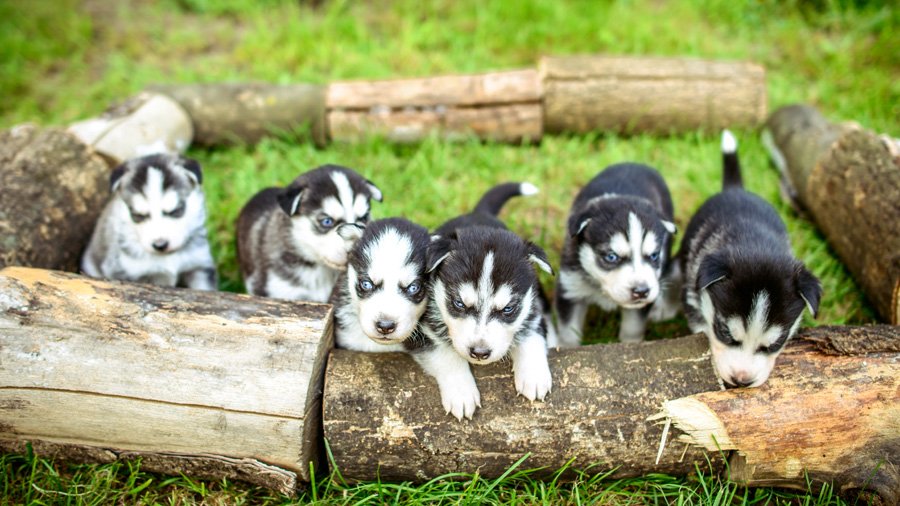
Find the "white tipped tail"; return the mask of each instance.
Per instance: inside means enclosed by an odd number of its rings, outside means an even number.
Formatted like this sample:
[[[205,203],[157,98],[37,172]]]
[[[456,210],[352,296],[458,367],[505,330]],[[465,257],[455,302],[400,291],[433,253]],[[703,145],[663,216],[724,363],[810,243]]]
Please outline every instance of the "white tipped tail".
[[[520,194],[524,196],[528,196],[535,195],[539,193],[539,189],[534,185],[528,182],[523,182],[520,186]]]
[[[721,149],[723,153],[735,153],[737,149],[737,141],[733,134],[729,130],[725,129],[722,133],[721,142]]]

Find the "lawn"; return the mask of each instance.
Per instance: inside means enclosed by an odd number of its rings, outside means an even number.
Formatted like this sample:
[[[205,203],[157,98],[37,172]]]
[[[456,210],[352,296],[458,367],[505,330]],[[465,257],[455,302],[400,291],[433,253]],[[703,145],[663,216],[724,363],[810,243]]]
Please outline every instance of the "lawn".
[[[578,1],[414,1],[332,2],[272,0],[4,0],[0,10],[0,129],[24,122],[61,126],[93,115],[150,84],[234,81],[303,82],[326,83],[335,79],[407,77],[533,67],[541,55],[589,53],[686,56],[755,61],[766,66],[770,110],[794,102],[812,103],[831,119],[854,120],[872,129],[900,137],[900,11],[889,2],[822,0],[776,2],[772,0],[671,2],[648,0],[614,2]],[[373,217],[403,215],[432,228],[454,215],[470,210],[484,189],[505,180],[528,180],[542,188],[539,196],[511,201],[502,214],[510,228],[544,247],[557,266],[567,210],[578,188],[606,165],[631,159],[656,166],[668,181],[675,203],[677,224],[683,230],[693,211],[721,186],[718,132],[691,132],[666,137],[628,136],[600,132],[588,136],[547,136],[538,144],[515,146],[469,141],[448,144],[432,137],[416,145],[394,145],[377,138],[319,149],[290,134],[268,139],[257,145],[189,151],[204,166],[212,245],[224,290],[241,290],[234,249],[234,222],[242,205],[261,187],[286,183],[301,172],[327,162],[355,168],[380,186],[386,198],[373,209]],[[448,502],[732,504],[778,501],[812,504],[839,502],[828,489],[798,495],[774,489],[745,490],[705,474],[686,478],[654,476],[616,482],[587,476],[573,483],[533,480],[523,463],[498,482],[472,476],[418,485],[374,483],[346,487],[339,479],[319,481],[294,501],[326,504]],[[144,473],[135,465],[69,467],[29,455],[0,456],[0,502],[23,503],[287,503],[289,499],[239,484],[166,477]],[[874,311],[812,223],[796,215],[779,199],[777,178],[755,130],[737,130],[747,186],[774,204],[787,222],[795,252],[822,281],[825,291],[818,320],[807,319],[807,324],[860,324],[875,321]],[[588,337],[594,342],[613,341],[617,327],[616,318],[593,313]],[[687,333],[683,318],[651,327],[653,338]]]

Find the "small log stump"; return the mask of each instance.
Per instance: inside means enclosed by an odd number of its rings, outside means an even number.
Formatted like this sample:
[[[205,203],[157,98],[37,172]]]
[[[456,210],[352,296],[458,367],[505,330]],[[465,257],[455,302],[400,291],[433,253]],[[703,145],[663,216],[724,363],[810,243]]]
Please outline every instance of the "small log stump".
[[[733,450],[729,465],[730,479],[749,486],[777,486],[807,489],[809,483],[833,483],[842,495],[853,496],[863,493],[875,493],[885,505],[896,505],[900,500],[900,346],[900,327],[886,325],[869,327],[819,327],[803,331],[778,359],[779,363],[771,378],[760,388],[703,393],[665,403],[664,412],[683,433],[678,439],[712,452]]]
[[[312,139],[318,145],[324,145],[326,141],[325,112],[325,89],[321,86],[310,84],[277,85],[262,83],[225,83],[221,84],[163,85],[149,87],[151,91],[162,93],[177,101],[187,112],[192,121],[194,129],[194,142],[199,145],[210,146],[228,144],[254,144],[269,134],[291,132],[301,129],[308,129]]]
[[[846,265],[882,318],[895,325],[900,324],[900,208],[900,158],[885,139],[854,124],[831,124],[812,107],[796,105],[782,108],[775,112],[767,122],[764,140],[781,172],[787,195],[796,201],[812,217],[842,261]]]
[[[321,428],[320,399],[325,356],[331,345],[331,307],[240,295],[95,280],[61,272],[12,267],[0,272],[0,448],[19,452],[28,440],[58,456],[75,460],[106,461],[140,456],[154,470],[176,474],[187,470],[200,476],[239,478],[291,494],[297,478],[309,480],[309,462],[317,462]]]
[[[330,138],[340,141],[354,141],[369,135],[380,135],[396,142],[416,142],[434,133],[447,140],[475,137],[501,142],[539,141],[542,135],[541,87],[537,72],[533,70],[512,71],[413,79],[335,82],[329,85],[327,97],[328,121]]]
[[[9,265],[20,265],[74,271],[78,269],[79,256],[86,245],[98,216],[109,196],[109,168],[104,159],[70,133],[58,128],[41,128],[31,125],[21,125],[0,133],[0,268]]]
[[[554,384],[546,402],[531,402],[517,396],[508,362],[472,368],[481,393],[482,406],[471,421],[460,422],[443,411],[436,382],[419,368],[411,358],[402,354],[369,354],[339,350],[332,351],[326,375],[324,398],[324,433],[342,477],[349,480],[423,481],[451,472],[475,473],[489,479],[498,477],[523,456],[530,453],[522,468],[544,468],[536,475],[549,477],[574,457],[573,469],[587,469],[595,475],[614,469],[613,477],[639,476],[654,472],[682,475],[695,471],[695,465],[708,466],[704,452],[670,443],[656,464],[663,428],[646,420],[667,400],[720,388],[709,358],[707,339],[701,335],[641,344],[619,344],[588,346],[549,354]]]
[[[572,132],[581,133],[604,130],[628,133],[645,132],[660,134],[698,130],[717,131],[723,128],[755,127],[766,119],[767,103],[764,68],[758,64],[679,58],[623,57],[603,56],[543,57],[539,65],[544,93],[545,132],[550,133]]]

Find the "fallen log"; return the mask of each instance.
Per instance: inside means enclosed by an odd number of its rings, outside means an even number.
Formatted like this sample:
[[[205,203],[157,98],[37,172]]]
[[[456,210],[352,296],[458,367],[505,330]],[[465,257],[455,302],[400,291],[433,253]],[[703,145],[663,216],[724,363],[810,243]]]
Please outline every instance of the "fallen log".
[[[795,105],[779,109],[767,120],[764,141],[781,173],[784,193],[810,215],[884,320],[894,324],[900,324],[900,222],[900,158],[891,142],[854,124],[832,124],[810,106]]]
[[[755,127],[764,121],[767,113],[767,100],[764,67],[752,63],[703,60],[686,58],[591,56],[548,57],[541,58],[539,65],[544,93],[544,123],[546,133],[608,131],[629,133],[644,132],[659,134],[696,130],[717,131],[723,128]]]
[[[537,72],[532,69],[469,75],[443,76],[431,78],[336,82],[329,85],[326,99],[330,138],[340,141],[353,141],[371,135],[379,135],[396,142],[413,142],[422,140],[429,135],[435,134],[446,140],[474,137],[501,142],[539,141],[542,135],[541,90]]]
[[[116,459],[140,457],[150,470],[174,473],[189,471],[198,476],[238,478],[291,494],[297,478],[309,480],[310,462],[317,462],[321,428],[320,395],[325,355],[331,344],[331,307],[247,296],[95,280],[59,272],[13,267],[0,272],[0,449],[20,452],[26,441],[61,458],[102,462]]]
[[[218,84],[160,85],[150,87],[149,90],[167,95],[176,101],[188,112],[194,128],[194,142],[199,145],[210,146],[225,144],[254,144],[267,135],[289,132],[306,131],[316,145],[324,145],[326,141],[325,108],[325,87],[311,84],[280,85],[261,83],[223,83]]]
[[[900,384],[900,328],[886,327],[831,327],[804,330],[779,360],[770,380],[760,388],[722,391],[710,364],[707,339],[701,335],[643,343],[595,345],[550,354],[555,386],[545,402],[531,403],[516,395],[508,363],[472,368],[482,395],[482,407],[471,421],[462,423],[442,411],[437,385],[403,354],[360,354],[336,349],[329,359],[324,392],[324,433],[341,475],[347,480],[423,481],[449,472],[476,472],[488,479],[499,476],[527,453],[523,468],[543,468],[537,475],[551,475],[572,459],[571,467],[599,474],[614,469],[613,477],[639,476],[657,472],[679,475],[692,472],[697,464],[722,470],[721,452],[700,436],[688,437],[693,429],[671,408],[683,399],[738,399],[736,404],[721,403],[710,406],[724,421],[732,445],[724,445],[729,439],[718,438],[722,450],[737,449],[746,459],[746,466],[731,476],[751,485],[773,484],[806,487],[805,473],[818,482],[834,482],[844,492],[866,487],[890,501],[895,497],[900,449]],[[659,411],[664,404],[675,428],[667,432]],[[837,356],[835,350],[860,353],[854,356]],[[753,436],[745,444],[737,435]]]
[[[762,388],[703,393],[666,402],[663,412],[683,434],[677,439],[713,452],[732,450],[728,468],[730,480],[749,486],[774,486],[807,489],[809,483],[833,483],[843,496],[877,495],[884,505],[900,504],[900,327],[886,325],[871,327],[822,327],[805,330],[795,344],[785,350],[773,375]]]
[[[77,270],[79,257],[90,236],[97,218],[109,195],[109,168],[104,159],[70,133],[58,128],[41,128],[31,125],[22,125],[0,133],[0,268],[9,265],[21,265],[73,271]]]

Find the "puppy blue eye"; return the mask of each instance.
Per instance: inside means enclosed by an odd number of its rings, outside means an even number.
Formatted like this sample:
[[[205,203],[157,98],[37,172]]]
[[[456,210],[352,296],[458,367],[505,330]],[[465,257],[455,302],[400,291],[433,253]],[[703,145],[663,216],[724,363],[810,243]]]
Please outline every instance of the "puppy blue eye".
[[[453,304],[456,308],[460,309],[464,309],[465,308],[465,304],[459,299],[458,298],[453,300]]]
[[[502,311],[503,314],[508,315],[514,312],[516,306],[512,305],[508,305],[503,308]]]
[[[360,289],[365,292],[371,291],[374,287],[373,283],[370,280],[366,279],[362,279],[364,280],[360,280],[358,284]]]
[[[321,218],[319,222],[322,227],[326,228],[330,228],[334,226],[334,220],[330,217],[323,217],[325,218]]]
[[[659,252],[654,252],[649,255],[649,259],[654,262],[658,260],[660,256]]]
[[[149,215],[148,214],[144,214],[132,212],[131,215],[132,219],[134,223],[140,223],[148,219]]]
[[[411,283],[406,289],[407,293],[413,295],[419,292],[421,288],[421,287],[418,281]]]
[[[604,257],[603,257],[606,262],[613,263],[617,262],[619,260],[619,256],[615,253],[613,252],[609,252],[607,253],[606,253]]]

